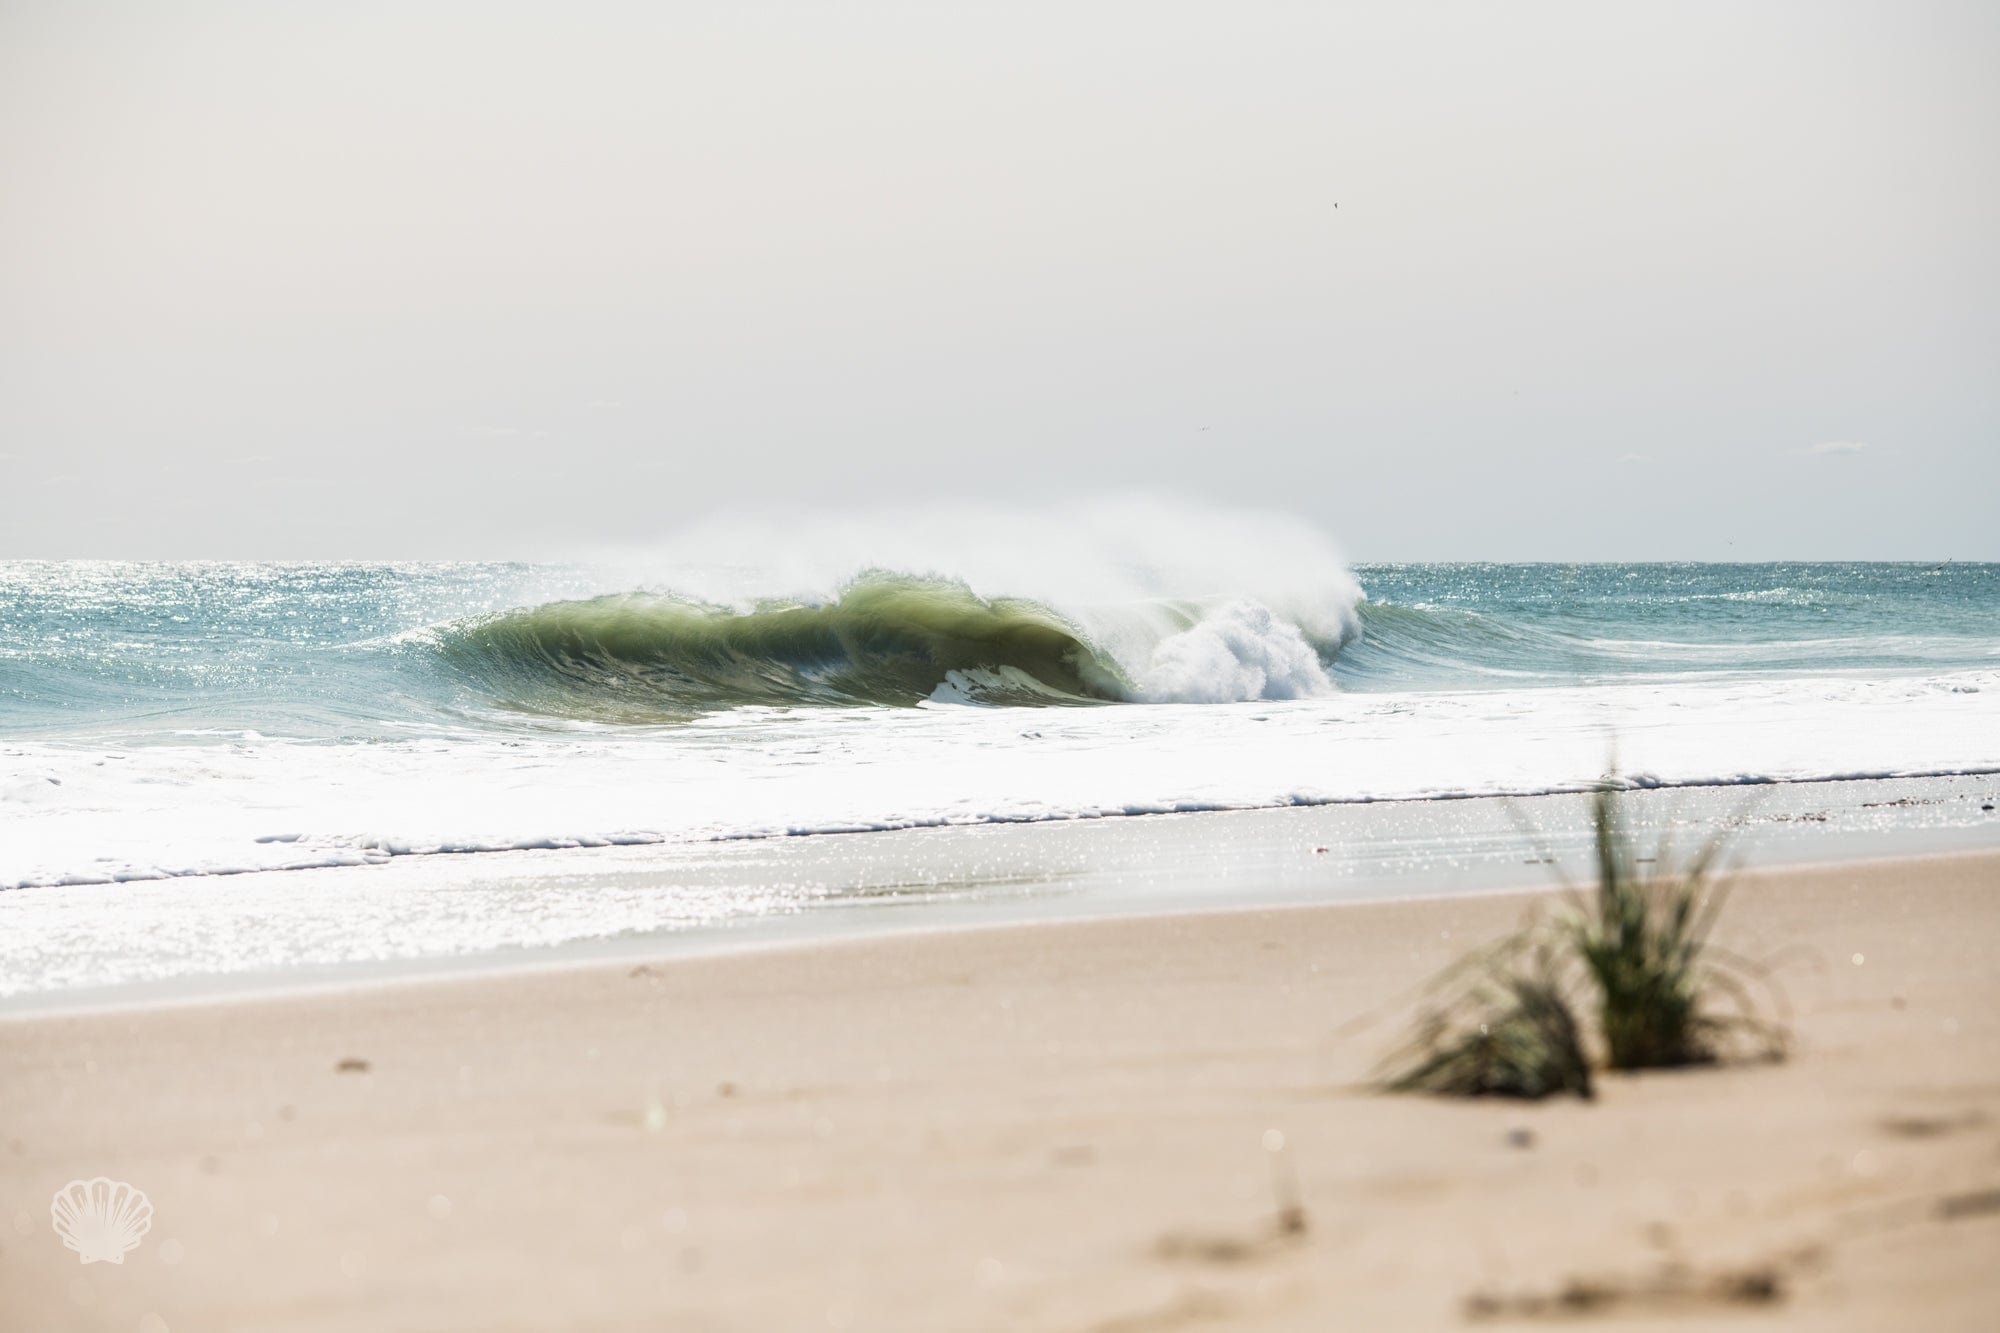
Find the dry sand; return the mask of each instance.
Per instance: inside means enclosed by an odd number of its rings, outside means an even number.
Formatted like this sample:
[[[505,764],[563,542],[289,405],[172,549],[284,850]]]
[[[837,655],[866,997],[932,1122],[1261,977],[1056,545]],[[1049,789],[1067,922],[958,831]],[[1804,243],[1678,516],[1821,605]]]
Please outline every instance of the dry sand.
[[[1753,955],[1788,947],[1798,1050],[1788,1064],[1605,1079],[1597,1103],[1469,1104],[1374,1095],[1357,1086],[1398,1028],[1396,1001],[1463,947],[1512,926],[1526,899],[1494,897],[1066,923],[824,944],[731,956],[358,987],[350,991],[0,1021],[0,1325],[10,1329],[594,1330],[1384,1328],[1554,1317],[1616,1317],[1622,1326],[1996,1328],[2000,1312],[2000,852],[1759,874],[1741,882],[1722,935]],[[157,1221],[123,1265],[80,1264],[50,1232],[49,1196],[68,1179],[102,1174],[149,1190]],[[1274,1175],[1296,1174],[1305,1230],[1280,1228]]]

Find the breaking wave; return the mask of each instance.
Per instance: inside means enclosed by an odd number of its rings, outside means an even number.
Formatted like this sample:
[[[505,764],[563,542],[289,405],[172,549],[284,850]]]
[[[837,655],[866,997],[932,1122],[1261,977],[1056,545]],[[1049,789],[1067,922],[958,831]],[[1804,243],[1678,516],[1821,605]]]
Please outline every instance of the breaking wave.
[[[1104,702],[1207,703],[1311,697],[1333,691],[1329,666],[1351,631],[1351,606],[1332,617],[1333,633],[1317,633],[1246,596],[1166,599],[1064,610],[1028,598],[984,598],[959,581],[870,570],[821,601],[763,599],[746,608],[715,605],[676,595],[634,592],[540,605],[447,626],[432,637],[450,666],[509,707],[601,721],[643,721],[742,705],[912,705],[926,701],[1050,706]]]
[[[593,721],[649,723],[742,706],[980,704],[1216,703],[1313,697],[1333,692],[1332,663],[1359,628],[1360,590],[1330,542],[1315,527],[1282,515],[1130,499],[1071,504],[1033,511],[966,504],[828,514],[720,516],[679,531],[643,551],[601,554],[591,591],[438,625],[420,635],[459,680],[508,709]]]

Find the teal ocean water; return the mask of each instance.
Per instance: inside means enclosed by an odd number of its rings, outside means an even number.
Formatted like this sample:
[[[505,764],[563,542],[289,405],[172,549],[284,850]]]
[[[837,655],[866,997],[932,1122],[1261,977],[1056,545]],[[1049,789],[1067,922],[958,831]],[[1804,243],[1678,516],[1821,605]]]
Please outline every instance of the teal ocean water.
[[[959,577],[867,567],[786,590],[774,571],[676,566],[639,583],[629,568],[526,565],[0,563],[0,887],[369,863],[391,855],[625,843],[1579,788],[1602,776],[1614,745],[1632,781],[1687,784],[1982,771],[2000,765],[2000,567],[1989,565],[1343,565],[1296,550],[1211,587],[1196,572],[1127,567],[1094,581],[1062,566]]]
[[[1443,798],[1576,792],[1601,780],[1716,791],[1705,818],[1724,818],[1739,785],[1929,776],[1937,790],[1847,783],[1848,797],[1786,796],[1772,831],[1892,824],[1961,840],[1992,827],[1986,777],[2000,771],[2000,567],[1989,565],[1363,565],[1349,569],[1315,543],[1254,531],[1227,545],[1249,555],[1223,571],[1204,558],[1076,564],[1068,551],[966,563],[851,563],[800,569],[714,565],[0,563],[0,890],[0,995],[224,973],[464,955],[750,918],[778,921],[829,896],[894,894],[936,872],[974,896],[1078,873],[1113,895],[1176,880],[1167,863],[1205,866],[1189,891],[1231,885],[1250,866],[1256,891],[1322,892],[1334,861],[1274,827],[1225,855],[1195,833],[996,841],[1003,828],[1172,812],[1397,809],[1411,814],[1313,825],[1348,864],[1375,858],[1418,884],[1471,856],[1490,880],[1519,875],[1518,836],[1498,814],[1467,824]],[[940,844],[795,836],[947,826],[993,835]]]
[[[981,592],[953,578],[866,570],[819,593],[714,601],[665,587],[604,590],[609,574],[587,568],[509,564],[133,564],[0,562],[0,737],[141,744],[247,734],[334,742],[546,730],[577,722],[660,727],[743,708],[910,707],[941,698],[1008,706],[1122,703],[1244,703],[1332,694],[1503,690],[1627,682],[1887,678],[2000,668],[2000,566],[1975,564],[1377,565],[1352,570],[1363,596],[1336,582],[1320,607],[1271,606],[1227,592],[1073,604]]]

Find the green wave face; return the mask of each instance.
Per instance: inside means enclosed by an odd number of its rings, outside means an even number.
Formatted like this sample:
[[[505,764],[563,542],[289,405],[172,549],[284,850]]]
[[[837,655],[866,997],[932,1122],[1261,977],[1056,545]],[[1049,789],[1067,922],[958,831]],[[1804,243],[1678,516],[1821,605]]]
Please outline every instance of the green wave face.
[[[915,705],[945,686],[980,701],[1000,703],[1076,703],[1120,698],[1124,679],[1115,664],[1095,653],[1074,626],[1045,606],[1024,600],[983,600],[961,583],[866,574],[825,604],[765,602],[742,612],[660,595],[635,593],[543,605],[449,627],[437,639],[444,658],[506,706],[586,720],[621,722],[665,721],[742,705]]]

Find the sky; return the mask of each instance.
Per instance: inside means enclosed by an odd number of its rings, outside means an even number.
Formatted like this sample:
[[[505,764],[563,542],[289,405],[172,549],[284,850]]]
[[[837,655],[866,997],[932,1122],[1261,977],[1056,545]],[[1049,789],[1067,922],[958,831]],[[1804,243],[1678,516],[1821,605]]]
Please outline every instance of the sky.
[[[1020,507],[1131,493],[1301,515],[1358,560],[2000,558],[2000,7],[1986,3],[1128,4],[391,3],[0,3],[0,557],[535,558],[648,543],[722,514],[804,508],[896,518],[948,499]]]

